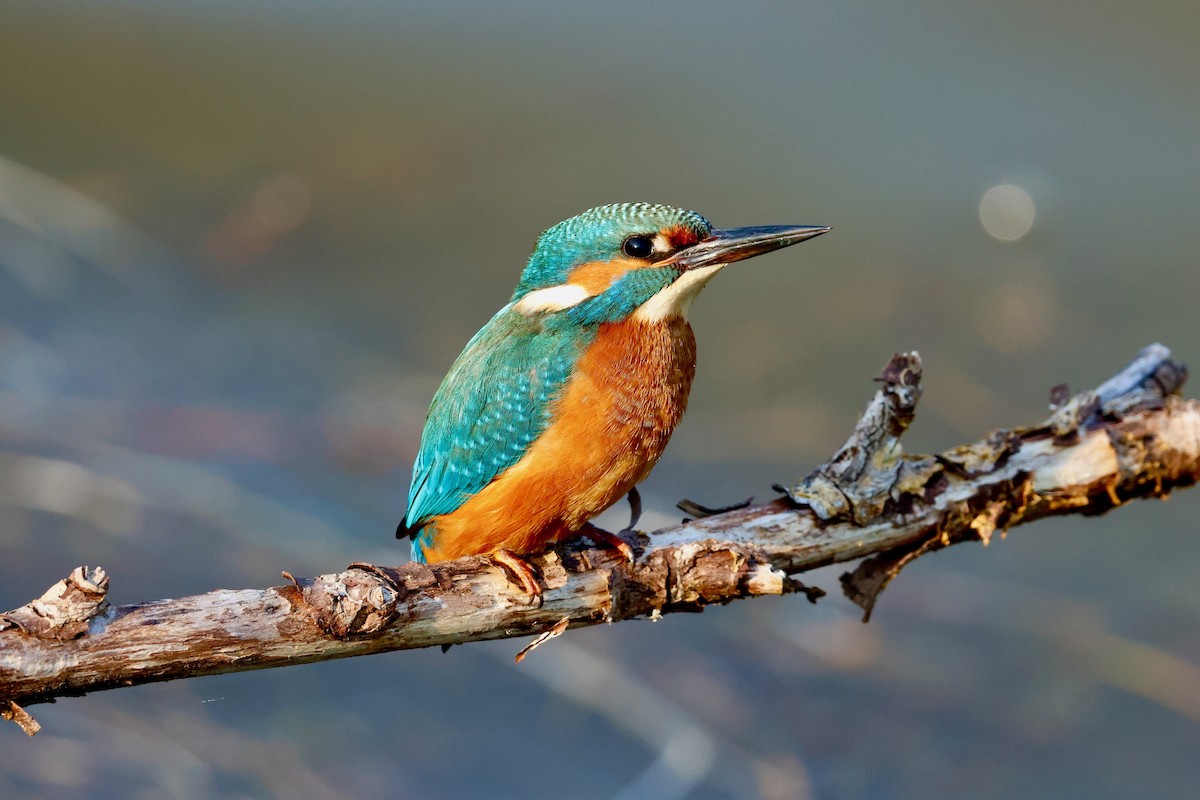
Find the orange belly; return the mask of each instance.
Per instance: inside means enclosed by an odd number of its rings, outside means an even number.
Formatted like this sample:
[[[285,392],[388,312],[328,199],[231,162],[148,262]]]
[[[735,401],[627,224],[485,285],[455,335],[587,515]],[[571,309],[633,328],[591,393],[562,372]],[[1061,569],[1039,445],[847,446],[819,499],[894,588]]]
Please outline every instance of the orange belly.
[[[586,522],[621,498],[653,468],[684,412],[695,368],[695,340],[687,320],[677,318],[653,324],[631,320],[601,325],[594,341],[580,358],[576,370],[557,399],[551,425],[519,460],[451,514],[435,517],[426,524],[437,529],[424,555],[431,562],[506,549],[522,554],[540,551],[550,542],[578,531]]]

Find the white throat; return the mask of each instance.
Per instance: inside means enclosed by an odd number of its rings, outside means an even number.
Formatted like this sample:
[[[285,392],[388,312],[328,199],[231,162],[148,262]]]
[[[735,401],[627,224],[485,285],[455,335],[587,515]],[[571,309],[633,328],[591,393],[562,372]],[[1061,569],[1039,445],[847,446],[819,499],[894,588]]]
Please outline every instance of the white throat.
[[[658,292],[634,311],[633,318],[645,322],[659,322],[676,317],[685,318],[694,299],[717,272],[727,264],[715,264],[688,270],[672,283]]]

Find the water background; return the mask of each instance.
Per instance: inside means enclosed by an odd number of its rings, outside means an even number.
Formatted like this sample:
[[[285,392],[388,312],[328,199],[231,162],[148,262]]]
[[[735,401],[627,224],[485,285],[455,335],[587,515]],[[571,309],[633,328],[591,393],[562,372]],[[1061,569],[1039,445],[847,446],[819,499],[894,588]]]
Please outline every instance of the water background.
[[[539,230],[595,204],[643,199],[695,208],[719,225],[832,224],[831,235],[724,272],[693,307],[701,360],[688,416],[643,492],[649,526],[677,520],[676,499],[728,504],[805,474],[841,442],[893,351],[919,349],[926,363],[926,393],[906,447],[929,452],[1044,417],[1051,385],[1095,386],[1151,340],[1199,362],[1200,226],[1200,5],[1173,2],[645,3],[42,1],[0,7],[0,608],[20,606],[81,563],[106,567],[116,604],[281,581],[280,570],[316,575],[360,559],[397,564],[405,551],[394,540],[426,404],[452,358],[507,297]],[[7,798],[297,797],[396,798],[1189,798],[1200,781],[1199,491],[1089,519],[1057,519],[920,560],[884,596],[869,627],[837,592],[836,568],[814,576],[833,595],[814,608],[797,598],[747,601],[706,613],[571,632],[514,667],[515,640],[110,691],[31,709],[46,729],[34,740],[0,729],[0,796]]]

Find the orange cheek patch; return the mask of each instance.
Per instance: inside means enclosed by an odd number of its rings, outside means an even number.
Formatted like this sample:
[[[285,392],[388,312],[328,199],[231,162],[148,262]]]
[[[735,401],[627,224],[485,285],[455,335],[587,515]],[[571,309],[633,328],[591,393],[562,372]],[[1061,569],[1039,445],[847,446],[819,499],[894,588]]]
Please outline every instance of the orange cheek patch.
[[[585,263],[577,267],[569,274],[567,282],[584,287],[590,295],[597,295],[602,293],[606,290],[618,279],[627,272],[642,265],[637,263],[620,259],[609,261],[598,261]]]

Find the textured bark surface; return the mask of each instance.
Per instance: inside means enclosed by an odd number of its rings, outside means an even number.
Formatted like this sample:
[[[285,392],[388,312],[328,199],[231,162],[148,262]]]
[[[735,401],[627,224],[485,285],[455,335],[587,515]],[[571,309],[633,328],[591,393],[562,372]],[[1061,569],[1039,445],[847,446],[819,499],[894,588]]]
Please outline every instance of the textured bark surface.
[[[896,356],[878,379],[882,384],[845,444],[832,459],[770,503],[728,511],[638,536],[636,562],[624,564],[613,551],[574,542],[532,559],[546,587],[542,604],[532,604],[485,558],[473,557],[443,564],[390,567],[356,564],[339,573],[301,579],[267,589],[221,590],[191,597],[112,607],[105,602],[108,580],[103,570],[80,567],[36,601],[0,616],[0,715],[35,733],[38,725],[22,706],[93,691],[177,678],[280,666],[386,651],[537,634],[558,634],[570,627],[702,608],[749,596],[801,592],[814,602],[822,593],[804,586],[794,575],[828,564],[867,558],[843,578],[844,591],[869,614],[880,592],[905,564],[924,553],[966,540],[987,540],[997,532],[1050,515],[1069,513],[1100,514],[1138,497],[1163,496],[1200,478],[1200,403],[1175,397],[1187,374],[1162,345],[1152,345],[1105,385],[1072,397],[1057,389],[1055,412],[1038,426],[995,432],[978,442],[932,456],[905,456],[898,440],[912,418],[920,392],[921,363],[915,353]]]

